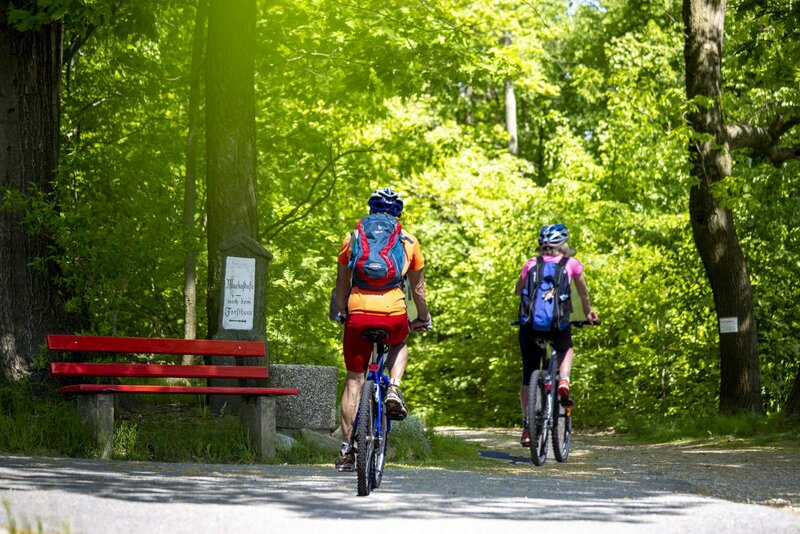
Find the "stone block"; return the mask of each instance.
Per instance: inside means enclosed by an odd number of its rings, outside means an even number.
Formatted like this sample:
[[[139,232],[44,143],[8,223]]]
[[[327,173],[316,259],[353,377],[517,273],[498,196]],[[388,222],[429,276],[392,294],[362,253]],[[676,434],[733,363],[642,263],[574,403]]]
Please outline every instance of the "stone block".
[[[276,397],[276,424],[279,429],[309,429],[329,433],[336,428],[337,384],[337,367],[289,364],[274,364],[269,367],[270,378],[266,381],[269,387],[299,388],[302,392],[298,395]]]
[[[275,397],[244,397],[240,407],[240,423],[249,430],[252,443],[259,459],[269,459],[275,455],[277,446],[276,425],[276,408]]]
[[[114,412],[114,395],[109,393],[102,394],[88,394],[78,395],[77,402],[78,409],[93,435],[95,442],[98,446],[100,451],[100,457],[108,460],[111,456],[113,444]]]

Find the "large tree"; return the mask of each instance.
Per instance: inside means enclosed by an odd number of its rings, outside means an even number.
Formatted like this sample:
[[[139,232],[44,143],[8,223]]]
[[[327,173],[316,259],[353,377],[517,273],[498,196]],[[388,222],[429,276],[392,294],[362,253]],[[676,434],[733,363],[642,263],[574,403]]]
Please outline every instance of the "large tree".
[[[63,23],[57,20],[31,28],[16,28],[9,20],[10,3],[5,1],[0,4],[0,145],[0,364],[4,377],[20,380],[32,372],[32,364],[47,333],[57,331],[61,320],[52,264],[43,260],[49,255],[52,242],[43,224],[26,217],[25,207],[29,200],[40,194],[50,196],[59,152],[60,82],[62,55]]]
[[[255,38],[256,0],[231,0],[226,2],[209,2],[206,77],[206,111],[207,213],[208,254],[209,260],[208,307],[209,337],[213,337],[219,327],[220,271],[215,259],[220,242],[235,235],[240,234],[256,239],[258,232],[256,182],[255,111]]]
[[[697,134],[690,143],[691,173],[698,181],[691,187],[689,208],[694,240],[709,279],[718,319],[727,319],[731,332],[719,334],[720,366],[720,409],[724,412],[762,411],[761,384],[757,346],[757,336],[751,284],[744,255],[737,235],[732,211],[715,196],[714,186],[731,175],[733,165],[731,151],[746,148],[778,166],[800,155],[800,148],[783,146],[781,140],[799,121],[800,117],[775,114],[768,124],[726,124],[722,102],[722,65],[726,10],[726,0],[683,0],[683,18],[685,29],[685,77],[687,97],[694,107],[688,119]]]

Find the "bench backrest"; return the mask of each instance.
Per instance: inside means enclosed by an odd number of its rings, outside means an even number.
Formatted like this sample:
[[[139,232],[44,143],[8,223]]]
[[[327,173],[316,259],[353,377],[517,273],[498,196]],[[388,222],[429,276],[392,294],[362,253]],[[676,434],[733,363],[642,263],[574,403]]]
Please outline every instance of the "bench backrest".
[[[204,340],[169,339],[163,338],[156,339],[150,338],[95,336],[56,335],[52,334],[47,336],[47,345],[50,350],[55,350],[81,352],[98,352],[144,354],[164,354],[210,356],[264,357],[266,353],[264,342],[256,341]]]

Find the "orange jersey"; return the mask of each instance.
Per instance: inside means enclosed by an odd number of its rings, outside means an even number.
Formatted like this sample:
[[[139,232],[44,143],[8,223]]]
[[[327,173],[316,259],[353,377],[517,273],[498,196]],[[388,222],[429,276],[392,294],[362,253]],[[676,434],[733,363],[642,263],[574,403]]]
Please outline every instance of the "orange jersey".
[[[391,316],[406,314],[405,294],[400,287],[384,290],[371,290],[353,286],[348,301],[348,313],[355,314],[367,314]],[[409,271],[418,271],[424,267],[424,261],[419,244],[415,237],[403,229],[401,234],[405,237],[403,244],[406,259],[403,271],[404,276]],[[338,263],[346,266],[349,262],[351,255],[351,249],[350,242],[352,234],[348,234],[345,238],[338,256]]]

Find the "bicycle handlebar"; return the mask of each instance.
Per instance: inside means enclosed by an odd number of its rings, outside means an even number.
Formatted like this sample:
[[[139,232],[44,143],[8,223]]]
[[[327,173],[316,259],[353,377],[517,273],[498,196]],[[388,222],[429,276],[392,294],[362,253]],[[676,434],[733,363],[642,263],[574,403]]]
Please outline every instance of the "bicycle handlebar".
[[[574,327],[579,328],[586,326],[596,326],[602,324],[599,320],[593,323],[593,322],[586,320],[580,321],[570,321],[569,324]],[[516,320],[509,323],[513,326],[519,326],[521,321]]]

